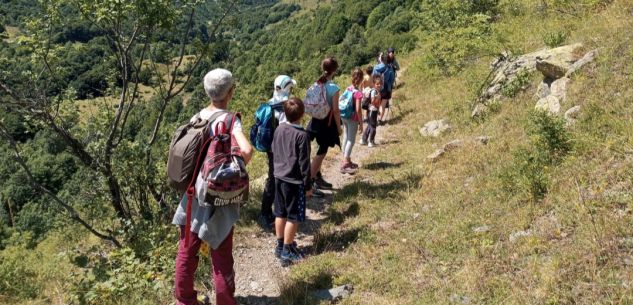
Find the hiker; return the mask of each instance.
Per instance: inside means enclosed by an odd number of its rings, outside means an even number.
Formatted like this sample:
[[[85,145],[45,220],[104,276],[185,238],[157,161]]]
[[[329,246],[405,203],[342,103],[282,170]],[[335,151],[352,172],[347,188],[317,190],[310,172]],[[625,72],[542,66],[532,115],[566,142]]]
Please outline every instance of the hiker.
[[[275,180],[273,172],[274,167],[273,160],[273,153],[270,147],[272,144],[272,133],[270,137],[267,141],[271,143],[262,143],[267,147],[266,152],[268,160],[268,174],[265,186],[262,194],[260,215],[258,221],[260,225],[264,230],[268,231],[272,230],[276,219],[273,215],[273,204],[275,196]],[[287,122],[283,107],[284,102],[288,99],[294,86],[296,86],[296,81],[289,76],[285,75],[278,75],[274,81],[274,89],[273,96],[266,104],[272,108],[272,116],[270,133],[274,132],[275,128],[282,123]],[[251,142],[257,147],[255,142],[263,139],[255,139],[251,138]],[[260,113],[258,108],[258,114]]]
[[[325,88],[326,99],[331,109],[328,115],[323,119],[312,118],[308,124],[307,129],[310,135],[311,140],[316,140],[317,146],[317,152],[311,163],[311,172],[314,183],[313,197],[322,197],[325,195],[318,189],[332,189],[332,184],[324,180],[320,172],[322,163],[328,151],[329,147],[341,146],[339,137],[342,132],[340,114],[338,105],[339,95],[339,87],[331,80],[338,69],[338,61],[333,57],[327,57],[322,61],[321,66],[322,74],[317,81],[318,84],[322,84]]]
[[[378,114],[381,101],[382,98],[380,94],[382,87],[382,78],[378,75],[372,75],[372,81],[374,85],[370,92],[370,104],[368,108],[367,122],[367,126],[364,132],[360,142],[361,145],[367,145],[371,148],[376,146],[375,139],[376,131],[378,124]]]
[[[381,63],[377,65],[374,68],[373,74],[376,74],[382,76],[382,91],[380,92],[381,98],[381,103],[379,109],[379,117],[378,121],[379,125],[384,124],[385,114],[386,110],[388,110],[390,106],[389,104],[392,94],[393,87],[395,79],[395,74],[394,69],[392,65],[392,59],[396,59],[382,53],[381,58]]]
[[[397,71],[401,70],[400,69],[399,63],[397,61],[395,57],[395,50],[393,47],[389,47],[387,51],[387,55],[390,59],[392,68],[393,68],[396,76],[397,76]]]
[[[294,239],[300,223],[305,222],[306,204],[306,197],[310,197],[312,193],[312,184],[310,164],[310,137],[300,124],[304,113],[304,104],[300,99],[293,97],[283,103],[283,110],[288,122],[281,123],[275,132],[272,148],[274,157],[275,196],[275,230],[277,241],[274,251],[275,256],[280,259],[281,265],[285,267],[298,262],[304,258],[304,253],[298,248]]]
[[[355,68],[351,73],[352,83],[341,96],[339,100],[339,109],[341,113],[341,117],[344,128],[344,133],[345,137],[343,143],[343,148],[344,158],[339,171],[344,174],[352,174],[356,172],[358,168],[358,164],[352,162],[351,155],[356,139],[356,133],[358,132],[363,133],[363,116],[361,106],[361,102],[364,94],[359,90],[363,79],[363,73],[359,68]]]
[[[198,265],[198,252],[203,242],[207,243],[211,249],[211,256],[216,297],[216,304],[230,305],[237,304],[234,297],[235,287],[232,249],[233,241],[233,227],[239,216],[239,204],[232,203],[220,207],[216,206],[202,205],[198,202],[205,202],[206,192],[202,186],[207,182],[196,172],[197,177],[195,198],[191,204],[191,235],[185,232],[186,223],[187,195],[181,201],[173,218],[172,224],[180,226],[180,237],[175,272],[175,296],[177,300],[177,305],[193,305],[202,302],[194,288],[194,275]],[[205,75],[203,81],[204,88],[211,101],[209,105],[200,111],[200,117],[207,120],[216,117],[210,124],[212,131],[225,120],[228,114],[226,110],[235,92],[235,83],[230,71],[223,69],[214,69]],[[231,133],[236,141],[245,164],[250,161],[252,154],[252,148],[242,131],[242,124],[238,117],[234,117]],[[218,114],[225,111],[227,114]],[[185,240],[188,235],[190,240]]]

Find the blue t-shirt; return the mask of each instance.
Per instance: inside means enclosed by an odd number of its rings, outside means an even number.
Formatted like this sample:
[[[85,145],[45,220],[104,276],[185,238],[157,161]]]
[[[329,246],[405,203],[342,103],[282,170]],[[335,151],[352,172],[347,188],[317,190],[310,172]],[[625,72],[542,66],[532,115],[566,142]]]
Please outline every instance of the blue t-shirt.
[[[329,80],[324,84],[326,91],[326,99],[329,105],[332,106],[333,102],[333,98],[336,93],[340,91],[340,89],[333,81]]]

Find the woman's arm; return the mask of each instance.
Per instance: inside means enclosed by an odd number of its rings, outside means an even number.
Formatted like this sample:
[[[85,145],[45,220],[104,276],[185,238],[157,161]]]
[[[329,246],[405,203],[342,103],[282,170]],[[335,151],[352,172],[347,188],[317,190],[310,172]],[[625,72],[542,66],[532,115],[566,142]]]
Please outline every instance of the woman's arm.
[[[245,164],[249,163],[252,157],[253,149],[251,145],[247,139],[244,135],[242,131],[237,131],[232,134],[237,142],[237,143],[240,148],[241,153],[244,160]]]

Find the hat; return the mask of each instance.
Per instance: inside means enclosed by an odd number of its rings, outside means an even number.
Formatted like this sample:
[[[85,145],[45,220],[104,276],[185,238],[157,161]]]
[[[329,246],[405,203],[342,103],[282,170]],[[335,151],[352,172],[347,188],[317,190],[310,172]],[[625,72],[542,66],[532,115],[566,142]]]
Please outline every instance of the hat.
[[[297,82],[289,76],[285,75],[280,75],[275,78],[274,83],[274,90],[273,99],[275,102],[279,102],[284,101],[288,99],[290,94],[290,89],[295,86],[296,86]]]
[[[387,53],[394,53],[395,51],[396,50],[392,47],[391,47],[387,49]]]

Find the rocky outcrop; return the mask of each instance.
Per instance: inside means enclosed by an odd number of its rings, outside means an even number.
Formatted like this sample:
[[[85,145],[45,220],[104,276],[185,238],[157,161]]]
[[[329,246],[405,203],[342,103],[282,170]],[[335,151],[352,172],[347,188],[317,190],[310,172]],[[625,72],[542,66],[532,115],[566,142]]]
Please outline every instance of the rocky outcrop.
[[[539,84],[534,97],[538,101],[537,108],[560,113],[560,103],[567,101],[566,88],[570,81],[569,77],[583,66],[594,60],[597,55],[596,50],[583,54],[583,44],[578,43],[551,49],[546,49],[516,57],[506,52],[499,56],[491,65],[491,80],[484,86],[471,114],[473,118],[481,116],[485,113],[492,102],[500,102],[508,98],[503,96],[504,88],[516,80],[523,73],[539,70],[543,75],[545,80]],[[553,98],[547,98],[553,95],[558,101],[558,108]]]
[[[427,156],[427,160],[431,162],[435,162],[439,160],[442,156],[451,151],[461,147],[465,144],[465,141],[460,139],[456,139],[443,145],[443,147],[438,149],[431,154]],[[478,136],[467,141],[475,144],[482,145],[487,145],[490,139],[488,136]]]
[[[451,127],[445,119],[440,119],[442,120],[436,120],[428,122],[422,127],[419,129],[421,135],[425,137],[438,137],[445,132],[451,130]]]

